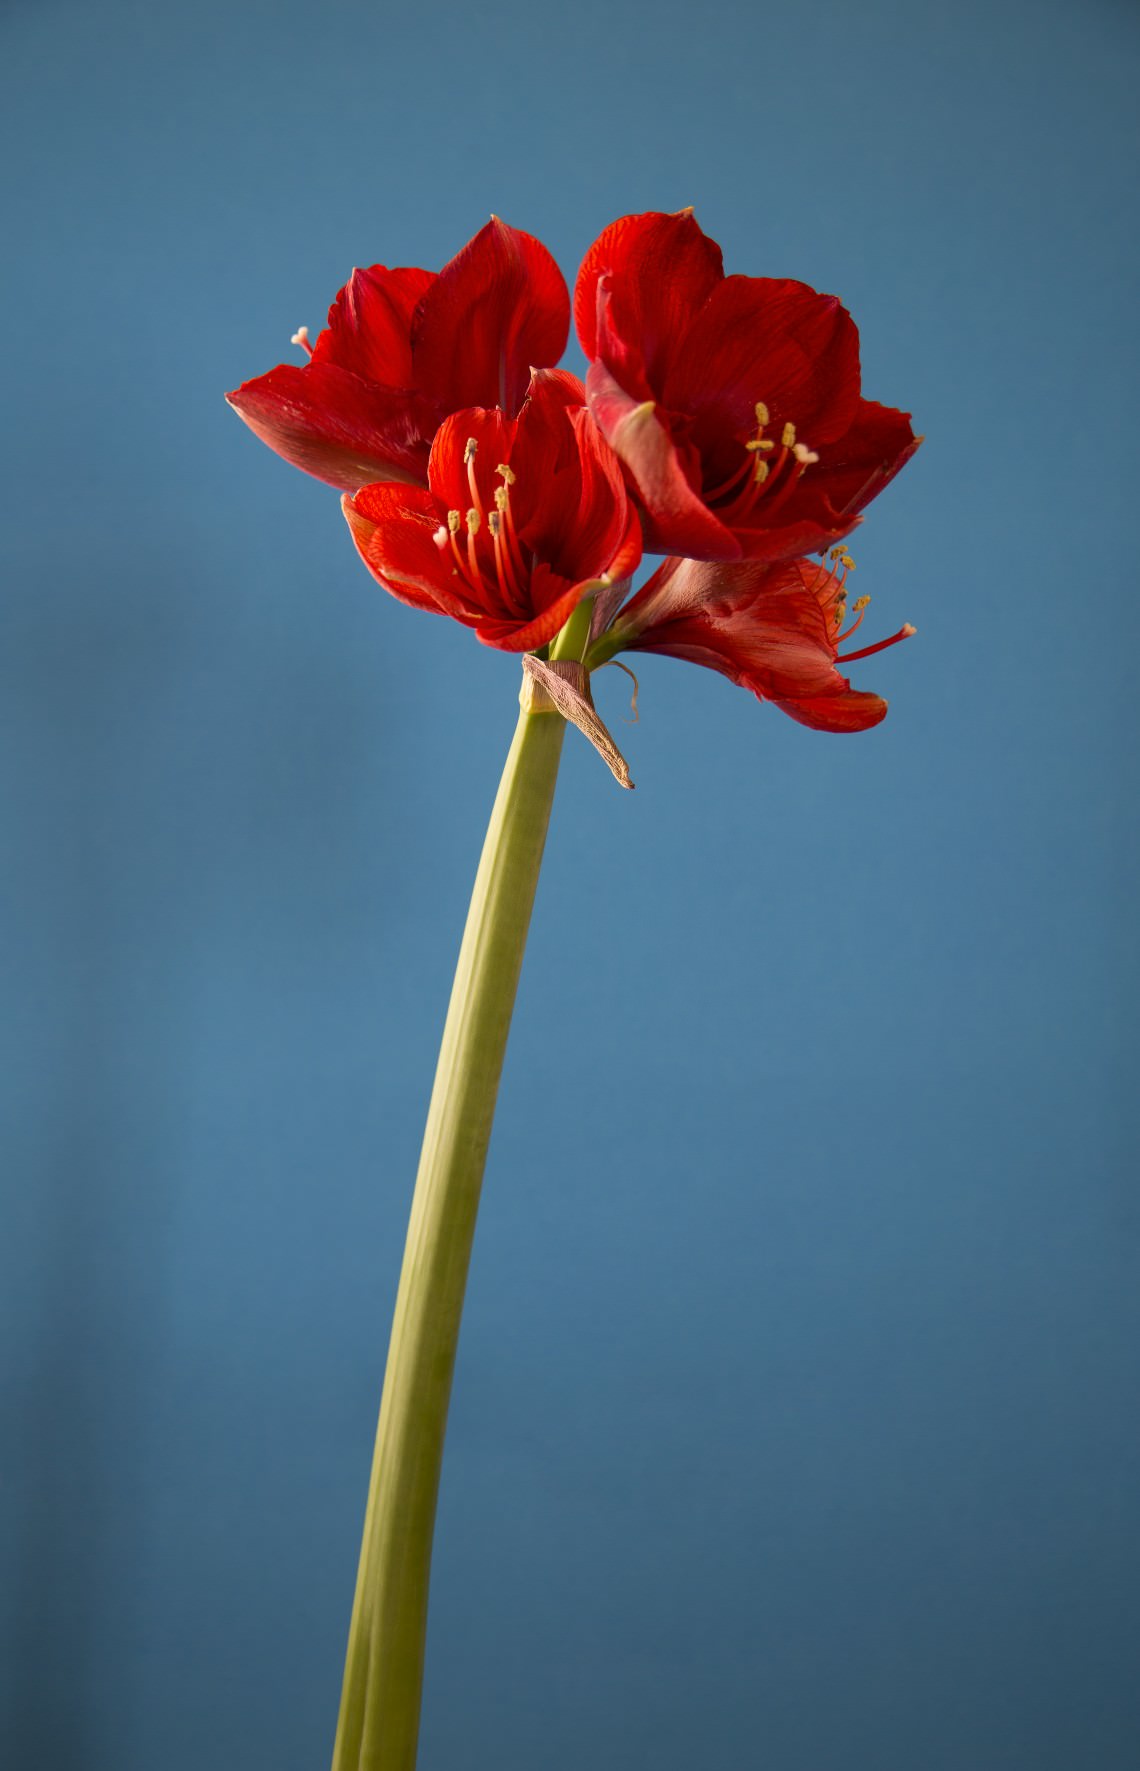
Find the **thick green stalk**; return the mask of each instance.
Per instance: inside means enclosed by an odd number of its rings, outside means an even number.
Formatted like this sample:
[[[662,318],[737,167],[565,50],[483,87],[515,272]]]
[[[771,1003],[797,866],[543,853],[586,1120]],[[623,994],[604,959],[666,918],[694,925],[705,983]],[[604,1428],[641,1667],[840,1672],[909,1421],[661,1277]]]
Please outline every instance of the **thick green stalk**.
[[[394,1317],[371,1477],[332,1771],[414,1771],[418,1736],[432,1540],[451,1383],[476,1214],[502,1065],[552,804],[565,725],[559,713],[522,711],[508,757],[483,848],[457,966],[426,1127]],[[590,606],[582,605],[553,646],[552,656],[580,658],[585,648]]]

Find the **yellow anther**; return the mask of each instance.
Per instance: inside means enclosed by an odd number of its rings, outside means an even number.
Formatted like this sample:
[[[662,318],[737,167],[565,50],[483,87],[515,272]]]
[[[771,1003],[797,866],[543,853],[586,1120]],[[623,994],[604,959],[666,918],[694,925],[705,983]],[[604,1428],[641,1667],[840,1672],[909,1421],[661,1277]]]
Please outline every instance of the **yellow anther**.
[[[451,534],[457,534],[461,526],[461,512],[457,509],[450,509],[447,514],[447,525],[448,529]]]
[[[763,484],[768,477],[770,469],[767,462],[758,456],[755,465],[754,476],[756,484]]]
[[[493,498],[498,512],[505,512],[509,500],[509,494],[506,486],[500,486],[494,490]]]
[[[477,439],[469,437],[466,442],[463,459],[465,465],[469,463],[476,454],[478,446]]]
[[[496,469],[496,474],[504,480],[506,487],[514,484],[516,480],[516,476],[509,466],[505,464],[499,464]]]
[[[793,448],[796,442],[796,428],[793,422],[789,422],[784,425],[781,437],[782,446],[787,449]]]
[[[869,604],[871,600],[870,595],[865,595],[856,599],[852,606],[852,613],[858,613],[865,609]]]
[[[491,534],[496,540],[500,536],[502,524],[502,517],[499,511],[489,512],[488,521],[488,526]]]
[[[775,449],[776,445],[771,440],[763,439],[754,439],[747,442],[745,445],[746,450],[752,452],[769,452]]]
[[[754,410],[757,425],[762,428],[770,422],[770,414],[767,405],[762,401],[757,401]]]
[[[473,536],[478,532],[481,522],[480,514],[477,509],[472,508],[467,511],[466,516],[466,525],[469,536]]]

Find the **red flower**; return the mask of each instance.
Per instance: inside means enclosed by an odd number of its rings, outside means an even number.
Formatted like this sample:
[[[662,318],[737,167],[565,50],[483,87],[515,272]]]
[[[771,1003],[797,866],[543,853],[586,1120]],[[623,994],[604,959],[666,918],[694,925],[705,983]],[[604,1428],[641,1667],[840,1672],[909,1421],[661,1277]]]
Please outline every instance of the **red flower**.
[[[448,615],[474,628],[481,642],[508,651],[532,651],[554,638],[583,596],[633,572],[641,556],[640,524],[625,489],[621,468],[584,409],[582,383],[562,371],[539,371],[517,419],[478,406],[457,412],[443,421],[431,449],[426,489],[391,483],[371,484],[341,501],[356,544],[371,572],[393,595],[415,607]]]
[[[591,412],[627,469],[646,512],[646,545],[653,550],[712,560],[782,560],[817,552],[851,532],[861,511],[918,447],[907,415],[861,398],[857,328],[839,301],[796,281],[723,275],[721,250],[686,212],[629,216],[610,225],[588,251],[577,280],[574,317],[582,347],[591,361],[586,384]]]
[[[717,565],[669,558],[622,612],[603,644],[607,657],[619,649],[640,649],[678,657],[719,671],[763,700],[770,700],[799,722],[820,730],[843,732],[865,729],[883,720],[888,704],[874,693],[853,690],[835,665],[867,657],[915,633],[909,623],[888,639],[840,656],[837,649],[860,626],[869,597],[857,599],[851,609],[856,619],[842,632],[847,613],[845,580],[852,561],[842,548],[832,553],[832,566],[803,559],[787,562],[748,561]]]
[[[413,268],[355,270],[329,310],[329,324],[310,348],[305,328],[294,339],[311,352],[305,365],[283,364],[227,395],[230,404],[261,439],[292,464],[346,491],[382,478],[421,485],[426,479],[431,439],[447,414],[472,405],[498,406],[513,418],[525,397],[531,366],[556,364],[565,346],[569,327],[569,295],[556,263],[539,241],[494,218],[437,274]]]

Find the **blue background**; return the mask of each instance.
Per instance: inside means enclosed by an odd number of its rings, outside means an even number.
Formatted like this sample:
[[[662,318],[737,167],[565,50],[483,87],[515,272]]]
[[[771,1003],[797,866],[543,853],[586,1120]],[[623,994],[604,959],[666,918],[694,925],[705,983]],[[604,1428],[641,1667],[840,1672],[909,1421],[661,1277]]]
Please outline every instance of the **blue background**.
[[[2,687],[5,903],[4,1565],[8,1762],[52,1771],[313,1771],[329,1755],[387,1329],[434,1053],[477,850],[515,714],[517,663],[383,597],[354,559],[332,491],[284,466],[224,409],[222,390],[286,357],[356,262],[441,264],[494,210],[545,239],[567,271],[615,214],[692,203],[734,271],[796,276],[843,295],[862,328],[867,392],[911,409],[929,441],[854,542],[872,638],[913,620],[920,637],[852,671],[892,700],[887,724],[862,738],[812,734],[702,670],[646,659],[637,728],[618,672],[598,685],[639,787],[625,795],[570,733],[476,1240],[440,1509],[422,1771],[686,1771],[705,1764],[779,1771],[1126,1771],[1140,1762],[1136,1174],[1134,805],[1137,13],[1122,0],[959,0],[955,6],[642,0],[399,6],[9,1],[1,12],[5,389]]]

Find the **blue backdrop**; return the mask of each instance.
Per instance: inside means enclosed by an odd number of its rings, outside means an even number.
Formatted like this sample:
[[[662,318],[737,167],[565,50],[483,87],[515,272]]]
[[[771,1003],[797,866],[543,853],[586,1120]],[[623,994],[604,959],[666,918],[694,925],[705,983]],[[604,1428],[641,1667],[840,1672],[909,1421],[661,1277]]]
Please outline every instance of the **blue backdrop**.
[[[615,214],[692,203],[735,271],[796,276],[845,297],[862,329],[867,391],[912,411],[929,440],[854,543],[875,636],[913,620],[918,638],[853,670],[892,701],[887,724],[860,738],[810,733],[705,671],[646,659],[636,729],[618,672],[599,686],[639,787],[627,795],[571,733],[487,1175],[440,1503],[422,1771],[688,1771],[703,1765],[778,1771],[1128,1771],[1140,1761],[1135,1079],[1135,565],[1137,12],[1123,0],[816,1],[636,0],[438,5],[8,0],[1,13],[5,390],[2,694],[5,873],[4,1609],[8,1763],[49,1771],[308,1771],[328,1762],[387,1330],[435,1048],[478,847],[514,717],[518,663],[383,597],[352,554],[334,493],[272,457],[222,405],[222,390],[286,357],[356,262],[440,264],[495,211],[546,240],[567,272]]]

